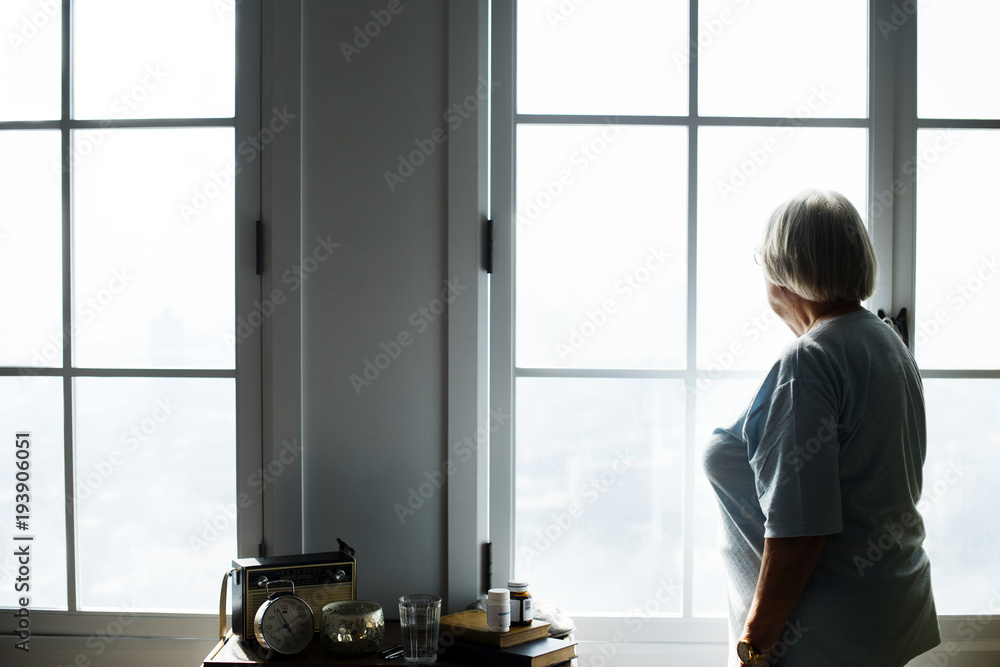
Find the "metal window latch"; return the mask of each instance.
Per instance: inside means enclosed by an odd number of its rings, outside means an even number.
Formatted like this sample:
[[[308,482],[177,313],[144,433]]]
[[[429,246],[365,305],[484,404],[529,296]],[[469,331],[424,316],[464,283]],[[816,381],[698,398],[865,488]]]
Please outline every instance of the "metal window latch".
[[[263,247],[264,243],[263,232],[263,225],[261,220],[257,220],[255,224],[255,267],[256,275],[262,275],[263,269]]]
[[[899,314],[895,317],[888,315],[881,309],[877,310],[877,315],[899,335],[906,346],[909,347],[907,309],[905,307],[900,309]]]
[[[484,238],[485,242],[485,267],[487,274],[492,274],[494,267],[494,221],[491,219],[486,221],[486,226]]]

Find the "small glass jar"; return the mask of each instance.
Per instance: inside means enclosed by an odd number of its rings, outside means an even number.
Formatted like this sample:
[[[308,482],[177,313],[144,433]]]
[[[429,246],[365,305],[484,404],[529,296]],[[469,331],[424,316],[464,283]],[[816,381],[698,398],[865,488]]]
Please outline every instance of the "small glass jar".
[[[511,620],[510,592],[506,589],[500,588],[488,589],[487,608],[487,624],[489,631],[500,633],[509,631]]]
[[[532,598],[528,590],[528,586],[527,582],[510,580],[508,583],[508,588],[510,592],[511,626],[516,627],[527,626],[531,624],[533,619]]]

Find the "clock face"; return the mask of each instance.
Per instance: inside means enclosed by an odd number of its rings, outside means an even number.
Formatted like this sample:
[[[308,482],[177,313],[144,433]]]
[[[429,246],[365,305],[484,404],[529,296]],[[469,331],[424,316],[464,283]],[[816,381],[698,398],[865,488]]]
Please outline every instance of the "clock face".
[[[258,642],[263,646],[284,654],[292,654],[304,650],[312,640],[315,629],[313,612],[307,603],[300,598],[289,595],[275,597],[265,602],[258,610],[255,620],[255,632]]]

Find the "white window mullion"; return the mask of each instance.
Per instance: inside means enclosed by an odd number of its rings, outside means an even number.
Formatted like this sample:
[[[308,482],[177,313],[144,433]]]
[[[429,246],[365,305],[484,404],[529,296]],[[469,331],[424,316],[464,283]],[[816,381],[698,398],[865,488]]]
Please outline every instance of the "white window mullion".
[[[871,38],[886,41],[891,49],[891,54],[885,54],[895,66],[890,79],[884,82],[884,87],[891,90],[893,159],[893,203],[891,215],[892,239],[892,256],[891,273],[884,271],[887,277],[891,275],[891,309],[895,316],[901,308],[906,307],[910,326],[910,345],[913,350],[913,324],[919,315],[915,310],[915,259],[916,175],[906,172],[906,165],[912,161],[917,149],[916,143],[917,19],[915,15],[887,36],[873,24],[874,33]],[[880,21],[892,20],[890,13],[897,9],[887,0],[877,0],[873,4]]]
[[[689,619],[693,616],[695,517],[695,477],[700,471],[697,454],[695,381],[697,374],[697,300],[698,177],[698,142],[699,124],[698,101],[698,57],[692,57],[689,63],[688,166],[687,249],[687,307],[686,360],[687,376],[685,382],[684,505],[682,533],[683,553],[682,616]],[[692,50],[698,49],[699,17],[698,0],[689,0],[689,43]]]
[[[893,214],[896,202],[894,159],[895,87],[894,78],[896,71],[894,54],[895,42],[883,38],[878,26],[887,10],[878,3],[874,3],[869,13],[869,112],[868,136],[869,146],[868,181],[869,198],[867,218],[878,258],[880,274],[875,293],[871,298],[870,305],[873,312],[880,309],[895,315],[897,307],[893,300],[893,270],[894,262],[893,233]]]
[[[466,436],[486,430],[492,421],[488,401],[488,277],[483,269],[482,240],[488,214],[488,168],[477,168],[488,160],[488,113],[486,104],[475,111],[461,132],[452,132],[448,142],[448,275],[467,281],[471,288],[466,296],[450,305],[448,314],[447,439],[449,460],[456,465],[448,480],[447,604],[453,609],[486,592],[484,585],[486,565],[480,551],[489,539],[488,495],[489,491],[488,447],[477,447],[468,462],[453,448]],[[458,106],[469,90],[475,89],[488,74],[488,1],[479,0],[475,3],[452,4],[448,11],[449,33],[448,89],[450,99],[449,108]]]
[[[514,172],[516,144],[515,140],[516,0],[492,0],[492,79],[498,83],[492,94],[491,123],[491,217],[494,222],[493,273],[490,277],[490,406],[512,416],[490,433],[490,488],[489,492],[490,538],[493,545],[493,585],[503,585],[513,576],[515,519],[514,514],[514,407],[516,378],[514,372],[514,286],[516,225]]]
[[[237,499],[249,497],[254,501],[248,505],[242,502],[237,519],[237,547],[239,557],[255,556],[263,539],[263,519],[264,493],[252,486],[254,474],[262,464],[263,438],[262,411],[262,341],[258,331],[236,348],[236,465]],[[254,135],[263,127],[261,120],[261,64],[262,0],[244,0],[237,8],[236,37],[236,67],[235,135],[237,144]],[[256,221],[262,220],[262,159],[256,159],[243,167],[235,177],[235,231],[236,275],[235,293],[237,314],[245,311],[254,300],[262,298],[262,279],[253,263],[239,259],[254,257],[256,250]]]
[[[73,400],[74,385],[71,375],[73,363],[73,348],[71,332],[73,324],[72,240],[73,236],[71,199],[72,193],[72,142],[69,124],[72,114],[72,80],[71,51],[73,26],[72,21],[72,2],[64,2],[61,7],[61,41],[62,45],[61,74],[61,154],[64,167],[61,172],[62,226],[62,262],[63,352],[63,430],[65,499],[75,498],[75,484]],[[75,502],[65,502],[66,542],[67,609],[72,613],[78,609],[77,595],[76,564]]]

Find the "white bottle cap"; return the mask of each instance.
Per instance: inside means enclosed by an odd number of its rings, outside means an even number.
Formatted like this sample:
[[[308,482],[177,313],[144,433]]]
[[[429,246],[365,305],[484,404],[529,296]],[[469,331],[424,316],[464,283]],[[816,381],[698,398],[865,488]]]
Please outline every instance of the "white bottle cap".
[[[494,588],[488,590],[488,601],[490,602],[502,604],[509,604],[510,597],[508,588]]]

